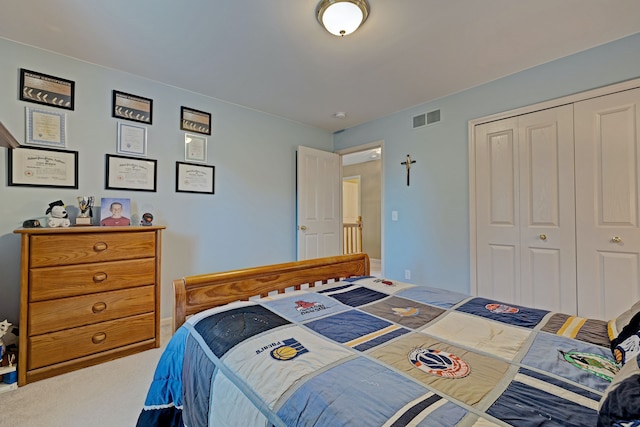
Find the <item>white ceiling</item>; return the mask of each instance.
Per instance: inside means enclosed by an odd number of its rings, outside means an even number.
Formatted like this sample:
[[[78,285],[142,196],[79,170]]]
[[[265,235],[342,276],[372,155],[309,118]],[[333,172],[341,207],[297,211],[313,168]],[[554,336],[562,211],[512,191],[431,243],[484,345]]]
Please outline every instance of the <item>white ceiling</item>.
[[[552,60],[640,32],[640,0],[370,0],[370,17],[356,33],[342,38],[331,35],[316,22],[315,9],[319,0],[4,0],[0,0],[0,37],[52,51],[110,68],[124,71],[219,99],[332,131],[340,130],[467,89]],[[337,112],[347,112],[345,120],[332,117]],[[35,70],[47,73],[46,63]],[[58,75],[73,80],[74,75]]]

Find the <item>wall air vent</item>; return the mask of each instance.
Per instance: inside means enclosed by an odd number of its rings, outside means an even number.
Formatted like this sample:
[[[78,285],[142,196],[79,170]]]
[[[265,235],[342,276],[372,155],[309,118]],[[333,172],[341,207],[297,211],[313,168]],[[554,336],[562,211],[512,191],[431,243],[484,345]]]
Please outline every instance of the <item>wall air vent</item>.
[[[412,129],[416,129],[435,124],[441,121],[441,113],[440,108],[429,112],[416,115],[412,117]]]

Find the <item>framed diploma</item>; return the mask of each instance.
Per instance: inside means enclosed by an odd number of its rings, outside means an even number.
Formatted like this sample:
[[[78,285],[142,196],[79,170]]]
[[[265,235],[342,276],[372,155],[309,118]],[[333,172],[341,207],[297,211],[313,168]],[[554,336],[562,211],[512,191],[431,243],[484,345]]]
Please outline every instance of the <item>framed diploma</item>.
[[[139,96],[113,90],[112,107],[112,117],[149,124],[152,124],[152,120],[153,100]]]
[[[20,100],[30,102],[62,108],[70,110],[74,110],[74,102],[75,82],[57,77],[24,69],[20,69],[20,81],[19,96]]]
[[[214,184],[215,166],[204,165],[182,162],[176,162],[176,192],[195,193],[214,194]]]
[[[156,192],[157,173],[156,172],[157,160],[143,159],[132,157],[119,156],[106,154],[106,180],[105,189],[112,189]]]
[[[44,148],[21,147],[8,151],[8,186],[25,186],[67,188],[78,189],[78,151],[52,150]]]
[[[207,161],[207,139],[208,138],[193,134],[185,134],[185,161],[190,161],[206,163]]]
[[[117,152],[123,154],[142,156],[147,156],[147,128],[144,126],[121,123],[118,123],[118,131]]]
[[[211,114],[206,112],[182,106],[181,109],[181,122],[180,129],[183,130],[202,134],[211,135]]]
[[[25,143],[28,145],[37,145],[61,148],[66,148],[66,114],[42,109],[26,107],[26,134]]]

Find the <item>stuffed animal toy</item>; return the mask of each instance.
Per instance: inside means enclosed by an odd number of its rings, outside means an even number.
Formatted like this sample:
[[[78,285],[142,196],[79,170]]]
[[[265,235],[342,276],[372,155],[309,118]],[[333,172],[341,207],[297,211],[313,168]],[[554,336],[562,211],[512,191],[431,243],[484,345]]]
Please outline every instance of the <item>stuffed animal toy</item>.
[[[70,222],[66,208],[62,200],[58,200],[49,204],[49,208],[44,212],[47,214],[52,214],[48,221],[48,227],[69,227],[71,223]]]
[[[2,322],[0,322],[0,359],[2,356],[3,353],[4,355],[5,345],[3,341],[3,338],[9,331],[11,324],[6,320]]]

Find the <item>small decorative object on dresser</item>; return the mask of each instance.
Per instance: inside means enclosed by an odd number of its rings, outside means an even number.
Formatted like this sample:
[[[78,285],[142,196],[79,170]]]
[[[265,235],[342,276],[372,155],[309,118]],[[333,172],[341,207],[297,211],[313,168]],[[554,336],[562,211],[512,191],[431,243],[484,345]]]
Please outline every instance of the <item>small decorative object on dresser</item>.
[[[154,218],[152,214],[147,212],[142,215],[141,224],[139,225],[146,226],[151,226],[152,224],[153,218]]]
[[[46,214],[50,214],[51,216],[48,220],[48,227],[68,227],[71,225],[66,208],[65,204],[62,200],[58,200],[49,204],[49,206],[45,213]]]
[[[80,215],[76,219],[76,225],[92,225],[93,209],[95,199],[94,196],[78,196],[77,198],[79,206],[80,211]]]
[[[102,227],[87,227],[18,229],[13,232],[21,235],[20,327],[18,361],[18,384],[22,385],[160,346],[159,321],[161,254],[161,231],[164,226]]]
[[[40,221],[36,219],[32,219],[30,220],[25,220],[23,223],[23,227],[26,228],[34,228],[41,227]]]

